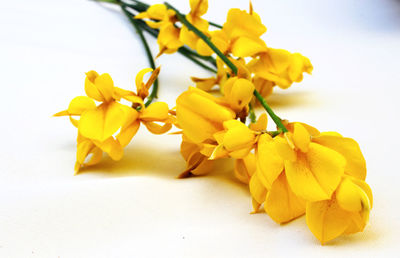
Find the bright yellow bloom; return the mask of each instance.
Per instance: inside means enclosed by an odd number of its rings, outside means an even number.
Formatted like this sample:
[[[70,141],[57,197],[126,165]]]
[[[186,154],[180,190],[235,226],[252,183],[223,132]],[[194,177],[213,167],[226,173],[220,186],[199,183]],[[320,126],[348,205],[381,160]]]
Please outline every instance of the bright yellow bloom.
[[[230,157],[238,159],[242,159],[246,157],[250,152],[253,148],[256,142],[258,137],[258,133],[250,129],[243,123],[237,120],[228,120],[223,123],[224,130],[217,132],[214,136],[218,144],[210,158],[213,159],[229,155]]]
[[[225,103],[221,100],[197,88],[190,87],[189,90],[181,94],[176,101],[176,106],[177,122],[180,128],[182,128],[183,134],[192,142],[197,144],[202,143],[208,139],[213,139],[213,135],[217,132],[223,130],[223,122],[228,120],[235,119],[236,116],[234,111],[224,105]]]
[[[149,7],[146,11],[139,14],[135,16],[135,19],[145,19],[145,22],[152,28],[159,29],[159,34],[157,40],[159,47],[159,52],[156,57],[158,57],[164,53],[170,54],[176,52],[183,44],[179,38],[180,33],[180,29],[174,26],[174,25],[177,20],[175,16],[175,12],[162,4],[156,4]]]
[[[106,152],[114,160],[118,160],[122,158],[123,154],[123,148],[128,144],[139,128],[141,122],[144,124],[150,132],[157,134],[165,133],[171,128],[173,121],[169,114],[169,110],[167,104],[162,102],[153,103],[146,108],[143,103],[143,99],[147,97],[149,88],[156,78],[159,72],[159,68],[155,70],[146,84],[142,82],[144,74],[152,71],[152,69],[144,69],[138,73],[136,80],[136,84],[138,95],[131,91],[124,90],[114,86],[111,77],[107,74],[98,75],[95,71],[88,72],[85,81],[85,89],[87,96],[82,96],[74,98],[71,102],[67,110],[59,112],[54,116],[70,116],[72,124],[78,128],[78,132],[77,161],[75,167],[77,173],[81,167],[97,164],[101,160],[102,152]],[[122,104],[118,102],[122,97],[132,103],[133,108]],[[72,118],[72,116],[80,116],[79,120]],[[89,161],[85,161],[90,154],[92,156]],[[101,102],[97,107],[94,100]],[[154,122],[160,122],[165,125],[160,125]],[[138,107],[139,111],[134,108]]]
[[[303,77],[303,72],[312,73],[313,67],[309,59],[305,57],[298,53],[293,54],[287,51],[282,49],[277,49],[269,48],[266,52],[259,54],[258,58],[252,60],[248,65],[251,71],[259,77],[272,82],[284,89],[288,88],[293,82],[298,82],[302,81]]]
[[[252,82],[246,79],[234,77],[230,77],[223,85],[223,90],[226,101],[235,112],[238,113],[244,109],[247,109],[248,105],[253,97],[253,93],[255,88]]]
[[[146,24],[150,27],[153,28],[159,29],[160,28],[167,23],[172,23],[176,22],[175,11],[168,9],[167,8],[164,4],[154,4],[156,5],[152,5],[144,12],[140,13],[133,18],[138,19],[145,19]]]
[[[259,37],[266,32],[266,27],[262,24],[259,16],[255,12],[254,13],[251,6],[249,14],[245,11],[238,9],[234,8],[230,9],[228,13],[226,22],[224,24],[222,29],[229,39],[229,48],[233,55],[237,57],[245,57],[252,56],[256,54],[261,52],[265,52],[267,49],[265,42]]]
[[[330,200],[326,200],[314,202],[308,202],[306,210],[306,218],[308,226],[312,232],[321,242],[323,244],[343,234],[350,234],[363,231],[368,221],[370,209],[371,209],[373,200],[372,196],[372,192],[369,186],[363,181],[349,176],[345,176]]]
[[[190,0],[190,6],[191,10],[190,13],[186,15],[186,19],[193,25],[198,29],[203,32],[207,32],[209,24],[207,20],[200,18],[207,12],[208,6],[208,0]],[[180,33],[179,40],[193,49],[197,49],[197,42],[201,41],[197,35],[193,32],[189,30],[186,26],[182,26]]]
[[[182,157],[184,158],[187,164],[187,169],[178,176],[181,178],[188,177],[190,174],[195,175],[203,175],[210,172],[212,170],[214,161],[213,160],[209,160],[207,156],[202,153],[201,152],[203,148],[201,144],[197,144],[190,142],[183,134],[182,139],[181,147],[180,149]]]
[[[256,159],[257,169],[250,182],[250,189],[253,199],[253,205],[256,211],[263,204],[267,214],[278,223],[284,223],[304,214],[306,201],[315,202],[331,199],[340,182],[345,174],[361,179],[365,179],[365,161],[357,143],[352,139],[343,137],[336,133],[321,133],[316,129],[303,123],[293,123],[285,125],[290,132],[273,138],[267,134],[262,134],[258,139],[256,150]],[[260,197],[260,190],[265,196]]]

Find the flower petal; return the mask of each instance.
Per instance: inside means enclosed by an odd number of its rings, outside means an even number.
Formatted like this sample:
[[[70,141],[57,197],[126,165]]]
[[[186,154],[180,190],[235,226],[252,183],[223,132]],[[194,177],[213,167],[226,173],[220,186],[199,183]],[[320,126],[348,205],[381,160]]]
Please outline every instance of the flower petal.
[[[306,219],[308,227],[315,236],[323,244],[343,234],[351,222],[351,213],[344,210],[340,207],[335,199],[331,200],[327,200],[307,203],[306,208]]]
[[[276,179],[283,170],[284,166],[283,160],[276,150],[275,143],[272,139],[268,134],[263,134],[259,137],[258,141],[255,154],[256,156],[257,166],[259,170],[259,177],[263,177],[265,180],[265,187],[270,188]]]
[[[342,136],[326,135],[327,134],[316,137],[313,137],[313,142],[320,144],[334,150],[338,152],[344,156],[347,162],[345,170],[346,174],[350,175],[362,180],[365,180],[366,174],[366,162],[359,147],[358,143],[354,140],[350,138],[340,137]]]
[[[289,186],[286,178],[285,173],[281,173],[278,178],[274,182],[271,188],[268,192],[264,204],[264,208],[266,212],[272,219],[278,223],[285,223],[290,221],[304,214],[305,212],[305,201],[295,195],[292,191]]]
[[[316,201],[329,199],[339,183],[344,172],[344,168],[346,163],[342,155],[326,147],[314,143],[310,143],[309,150],[306,154],[299,152],[297,154],[297,160],[293,162],[291,161],[285,161],[285,168],[288,181],[294,193],[298,196],[308,201]]]
[[[164,102],[155,102],[150,105],[146,108],[144,109],[140,116],[140,119],[144,121],[162,121],[168,119],[168,114],[169,110],[168,105]]]

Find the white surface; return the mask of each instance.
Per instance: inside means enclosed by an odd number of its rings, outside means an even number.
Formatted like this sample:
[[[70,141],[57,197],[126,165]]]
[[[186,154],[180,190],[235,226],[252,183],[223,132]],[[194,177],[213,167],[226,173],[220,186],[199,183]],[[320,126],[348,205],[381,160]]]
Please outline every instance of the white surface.
[[[399,118],[400,2],[395,0],[335,1],[252,1],[268,30],[265,38],[269,46],[298,51],[309,57],[315,66],[313,75],[286,91],[278,91],[269,100],[279,115],[293,121],[305,121],[323,130],[335,130],[358,141],[367,160],[368,170],[367,181],[375,192],[370,224],[363,233],[341,238],[326,246],[321,246],[306,226],[304,217],[283,226],[276,225],[266,214],[249,215],[251,203],[247,188],[231,178],[229,166],[210,176],[178,180],[174,177],[186,166],[179,153],[179,136],[152,136],[142,129],[127,148],[123,160],[115,164],[108,157],[99,166],[73,177],[76,132],[67,119],[52,118],[51,114],[66,108],[72,97],[83,94],[84,72],[94,69],[100,72],[109,72],[118,86],[125,88],[133,87],[135,73],[148,65],[138,38],[128,22],[120,13],[92,2],[91,1],[3,1],[0,10],[1,133],[2,137],[0,183],[0,257],[144,257],[148,256],[185,257],[275,257],[282,256],[335,257],[342,256],[363,257],[391,257],[399,255],[398,237],[400,233],[399,150]],[[190,85],[189,75],[206,76],[204,71],[178,55],[160,57],[157,63],[162,64],[160,98],[173,106],[175,97]],[[210,10],[206,17],[222,24],[229,7],[247,8],[247,1],[210,1]],[[183,11],[189,10],[187,1],[170,1]],[[151,40],[152,49],[157,50],[155,41]]]

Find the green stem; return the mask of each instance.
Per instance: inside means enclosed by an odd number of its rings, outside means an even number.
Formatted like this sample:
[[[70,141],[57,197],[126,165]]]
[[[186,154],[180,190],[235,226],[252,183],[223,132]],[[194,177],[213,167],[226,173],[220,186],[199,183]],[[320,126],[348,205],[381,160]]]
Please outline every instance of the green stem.
[[[191,31],[192,31],[200,38],[218,55],[227,65],[232,71],[236,76],[237,72],[237,68],[220,50],[211,42],[209,38],[194,26],[176,9],[168,3],[166,1],[164,4],[170,9],[174,11],[175,11],[177,17],[179,21],[180,21]]]
[[[146,52],[151,68],[156,69],[153,57],[151,51],[147,42],[143,34],[142,30],[137,23],[137,22],[128,11],[127,11],[125,6],[121,6],[124,13],[128,18],[135,28],[142,42]],[[156,79],[153,84],[152,90],[146,101],[145,106],[146,107],[151,104],[151,102],[157,97],[158,85],[159,87],[158,79]]]
[[[249,104],[249,116],[251,123],[256,123],[256,114],[255,114],[253,105],[250,103]]]
[[[267,112],[279,129],[283,132],[288,132],[287,128],[283,125],[281,120],[273,111],[269,106],[266,101],[262,96],[257,90],[254,90],[253,94],[258,100]]]
[[[222,29],[224,27],[216,23],[209,21],[209,24],[214,27]]]

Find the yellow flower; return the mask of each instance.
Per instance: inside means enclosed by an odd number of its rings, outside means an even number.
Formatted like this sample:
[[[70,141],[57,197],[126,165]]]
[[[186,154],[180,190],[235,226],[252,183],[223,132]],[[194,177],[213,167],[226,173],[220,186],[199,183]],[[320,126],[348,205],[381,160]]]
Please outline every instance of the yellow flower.
[[[187,177],[192,174],[193,175],[203,175],[210,172],[212,170],[214,161],[213,160],[209,160],[207,156],[201,153],[202,145],[190,142],[183,134],[182,139],[181,147],[180,149],[182,157],[184,158],[187,164],[186,170],[179,175],[179,178],[183,178]]]
[[[223,90],[226,101],[235,112],[238,113],[244,109],[247,109],[248,105],[253,97],[253,93],[255,88],[252,82],[246,79],[234,77],[230,77],[223,85]]]
[[[279,153],[284,161],[284,167],[288,182],[293,192],[298,196],[308,201],[316,201],[329,199],[339,183],[344,172],[346,164],[346,159],[338,152],[330,148],[314,142],[312,142],[312,136],[305,126],[300,123],[293,123],[293,129],[288,125],[290,132],[274,138],[275,144]]]
[[[262,24],[259,16],[255,12],[254,13],[251,6],[249,14],[245,11],[238,9],[234,8],[230,9],[228,13],[226,22],[224,24],[222,29],[229,39],[229,48],[233,55],[237,57],[245,57],[252,56],[258,53],[266,51],[267,49],[265,42],[259,37],[266,32],[266,27]]]
[[[173,120],[169,114],[169,110],[167,104],[162,102],[153,103],[146,108],[143,103],[143,99],[147,97],[149,88],[156,78],[159,72],[159,67],[152,74],[146,84],[142,82],[144,74],[152,71],[152,69],[144,69],[138,73],[136,80],[136,84],[138,95],[131,91],[124,90],[114,86],[112,79],[108,74],[99,75],[94,71],[88,72],[85,81],[85,89],[87,96],[82,96],[74,98],[71,102],[67,110],[59,112],[54,116],[70,116],[71,123],[78,128],[77,162],[74,168],[77,173],[81,167],[97,164],[101,160],[102,152],[106,152],[114,160],[118,160],[122,158],[123,154],[123,149],[131,140],[138,130],[141,122],[145,125],[150,132],[157,134],[165,133],[172,127]],[[123,98],[131,102],[134,108],[122,104],[117,102]],[[97,107],[94,100],[102,102]],[[80,116],[79,120],[72,118],[72,116]],[[88,162],[87,160],[88,155],[92,155]],[[155,122],[165,123],[161,126]],[[135,110],[136,107],[140,107],[140,111]]]
[[[264,205],[264,210],[272,219],[278,223],[286,223],[304,214],[305,210],[305,201],[293,192],[287,181],[287,176],[284,170],[284,165],[283,160],[277,151],[274,141],[270,135],[266,134],[262,134],[258,140],[256,150],[256,163],[257,169],[250,182],[250,189],[253,199],[253,206],[255,213],[263,203]]]
[[[291,53],[287,51],[282,49],[278,49],[268,48],[267,52],[260,53],[257,58],[252,60],[248,65],[251,71],[259,77],[272,82],[284,89],[288,88],[293,82],[298,82],[302,81],[303,77],[303,72],[311,73],[313,69],[312,65],[309,59],[305,57],[298,53],[291,54]]]
[[[253,148],[256,142],[258,137],[258,133],[250,129],[243,123],[237,120],[228,120],[223,123],[224,130],[218,132],[213,135],[216,140],[218,145],[215,147],[214,151],[210,157],[210,159],[214,159],[218,157],[228,156],[238,159],[242,159],[246,157],[250,152]]]
[[[279,223],[284,223],[304,214],[306,201],[316,202],[330,199],[345,174],[361,179],[365,179],[365,161],[357,143],[352,139],[343,137],[336,133],[321,133],[316,129],[303,123],[293,123],[285,125],[290,132],[273,138],[267,134],[262,134],[258,139],[256,149],[256,169],[254,182],[250,181],[250,191],[253,197],[253,205],[256,211],[263,204],[266,212],[272,219]],[[261,188],[266,195],[261,198],[259,193]]]
[[[223,130],[223,122],[228,120],[235,119],[236,116],[234,111],[224,105],[224,101],[213,96],[197,88],[190,87],[189,90],[181,94],[176,101],[176,108],[177,122],[182,130],[184,135],[192,142],[197,144],[205,141],[208,139],[213,139],[213,135],[217,132]]]
[[[138,19],[146,19],[145,21],[149,27],[159,29],[159,34],[157,40],[159,47],[159,52],[156,57],[160,56],[164,53],[170,54],[176,52],[183,44],[179,38],[180,32],[181,30],[174,25],[177,20],[175,11],[168,9],[165,5],[161,4],[156,4],[151,6],[144,12],[140,13],[133,18]]]
[[[145,19],[145,21],[149,27],[158,29],[160,28],[167,23],[174,23],[176,20],[175,16],[175,12],[173,10],[169,9],[163,4],[154,4],[156,5],[152,5],[144,12],[140,13],[133,18],[138,19]]]
[[[306,216],[307,224],[311,231],[320,241],[323,244],[343,234],[350,234],[363,231],[368,221],[370,209],[372,208],[372,192],[369,186],[363,181],[346,175],[342,180],[339,186],[333,195],[331,199],[320,201],[307,203]]]
[[[189,14],[186,15],[186,19],[193,25],[198,29],[203,32],[207,32],[209,26],[208,21],[201,18],[207,11],[208,7],[208,0],[190,0],[190,6],[191,10]],[[180,33],[179,39],[185,44],[189,46],[189,47],[193,49],[197,49],[197,42],[201,41],[197,35],[193,32],[189,30],[186,26],[182,26]]]

